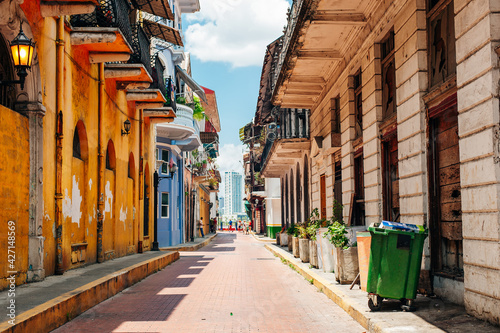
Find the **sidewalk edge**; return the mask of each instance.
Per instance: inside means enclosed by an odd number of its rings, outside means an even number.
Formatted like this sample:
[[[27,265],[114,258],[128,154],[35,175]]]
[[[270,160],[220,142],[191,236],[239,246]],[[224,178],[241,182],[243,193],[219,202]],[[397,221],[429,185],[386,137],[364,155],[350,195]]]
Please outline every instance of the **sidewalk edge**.
[[[164,248],[160,248],[160,251],[176,251],[187,252],[196,251],[205,246],[209,244],[217,235],[218,234],[214,234],[202,242],[198,244],[189,246],[181,246]]]
[[[390,332],[394,332],[394,327],[387,327],[387,323],[374,320],[365,315],[365,309],[359,308],[359,305],[349,299],[349,296],[345,294],[343,290],[337,288],[330,282],[309,269],[304,269],[292,261],[294,257],[289,253],[279,248],[275,248],[269,244],[265,244],[266,249],[278,257],[286,261],[287,264],[292,265],[295,270],[301,275],[308,280],[313,280],[313,284],[317,288],[333,301],[355,320],[363,327],[370,332],[379,333]],[[445,332],[444,331],[432,325],[432,329],[429,331],[430,327],[426,327],[426,332]]]
[[[6,322],[0,323],[0,332],[4,333],[23,332],[48,332],[57,328],[84,312],[103,301],[115,295],[152,274],[162,269],[173,262],[179,259],[179,252],[167,252],[163,255],[131,266],[103,277],[59,296],[17,316],[15,325],[11,325]]]

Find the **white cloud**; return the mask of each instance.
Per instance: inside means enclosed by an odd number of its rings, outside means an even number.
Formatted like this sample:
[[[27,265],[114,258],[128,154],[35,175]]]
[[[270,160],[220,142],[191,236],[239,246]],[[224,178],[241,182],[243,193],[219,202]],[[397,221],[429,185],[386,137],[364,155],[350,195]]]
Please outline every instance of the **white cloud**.
[[[286,24],[286,11],[289,6],[288,0],[201,0],[201,12],[187,16],[187,20],[190,24],[184,33],[186,38],[186,49],[202,61],[213,61],[230,63],[234,67],[261,66],[267,45],[282,35],[283,28]]]
[[[243,152],[247,147],[243,145],[227,144],[221,144],[219,151],[219,156],[216,161],[219,170],[221,175],[222,181],[220,188],[220,194],[224,195],[224,172],[230,171],[234,171],[243,174]]]

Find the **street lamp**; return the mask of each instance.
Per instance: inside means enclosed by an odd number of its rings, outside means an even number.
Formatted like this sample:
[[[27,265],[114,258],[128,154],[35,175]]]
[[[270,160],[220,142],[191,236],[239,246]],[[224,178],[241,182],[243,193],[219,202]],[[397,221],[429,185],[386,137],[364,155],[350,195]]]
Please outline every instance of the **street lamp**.
[[[31,69],[35,43],[25,35],[22,29],[22,21],[20,25],[20,30],[18,34],[12,41],[10,44],[11,51],[15,69],[16,69],[19,80],[9,81],[0,81],[0,85],[7,85],[20,84],[22,89],[24,89],[24,85],[25,79],[27,75],[27,70]]]
[[[169,175],[165,176],[158,176],[158,169],[162,170],[161,168],[165,162],[160,160],[156,162],[156,168],[154,174],[154,240],[152,246],[152,251],[159,251],[158,236],[158,190],[159,182],[164,179],[170,178],[171,179],[174,175],[177,170],[177,166],[173,161],[172,158],[169,163]]]
[[[131,124],[132,123],[128,120],[130,119],[126,119],[124,122],[124,130],[121,130],[121,134],[122,136],[130,134]]]

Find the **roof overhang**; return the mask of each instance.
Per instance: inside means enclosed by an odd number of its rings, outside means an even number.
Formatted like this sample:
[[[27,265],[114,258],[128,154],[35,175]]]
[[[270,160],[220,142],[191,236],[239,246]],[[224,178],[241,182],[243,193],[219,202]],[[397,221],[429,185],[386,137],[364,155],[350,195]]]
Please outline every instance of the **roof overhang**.
[[[376,6],[380,5],[380,1],[370,0],[341,0],[337,1],[325,0],[302,0],[294,3],[290,17],[296,19],[287,26],[284,43],[282,61],[278,64],[279,72],[272,98],[273,104],[279,105],[283,108],[303,108],[312,109],[315,104],[320,101],[333,76],[345,67],[346,60],[350,59],[354,44],[364,29]]]
[[[193,91],[195,93],[206,103],[207,103],[207,99],[203,88],[195,82],[189,74],[183,69],[178,65],[176,65],[176,70],[180,77]]]
[[[160,39],[172,44],[180,46],[184,46],[180,33],[178,30],[160,23],[145,19],[143,19],[143,27],[144,31],[149,38],[153,38],[152,37]]]
[[[135,8],[153,15],[158,16],[172,21],[176,20],[174,14],[167,0],[131,0]]]
[[[304,151],[309,151],[311,146],[311,140],[304,138],[302,139],[285,139],[275,140],[269,154],[261,171],[262,175],[267,178],[277,178],[286,173],[289,167],[296,164],[296,162],[301,160]]]

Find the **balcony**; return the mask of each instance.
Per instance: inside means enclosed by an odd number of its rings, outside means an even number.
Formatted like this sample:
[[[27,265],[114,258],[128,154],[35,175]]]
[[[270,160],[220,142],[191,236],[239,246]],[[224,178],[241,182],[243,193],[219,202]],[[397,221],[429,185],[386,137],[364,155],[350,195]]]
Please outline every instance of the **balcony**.
[[[40,9],[42,17],[53,17],[66,15],[83,14],[91,13],[96,8],[94,7],[98,4],[98,0],[42,0],[40,3]]]
[[[302,151],[310,149],[309,130],[309,110],[299,109],[281,109],[277,115],[276,128],[276,137],[275,141],[268,139],[262,153],[260,166],[261,174],[266,177],[279,177],[290,165],[294,165],[302,156]]]
[[[151,59],[150,50],[150,40],[146,34],[143,29],[139,24],[134,24],[132,30],[131,45],[133,49],[133,53],[130,57],[129,63],[141,64],[144,65],[148,73],[152,73]]]
[[[157,126],[157,133],[158,137],[166,138],[172,140],[180,141],[188,139],[191,136],[196,133],[196,131],[193,119],[193,111],[190,107],[181,104],[177,104],[177,108],[176,117],[174,121],[170,123],[166,124],[162,124]]]
[[[193,124],[195,129],[195,133],[191,135],[191,136],[184,140],[178,141],[177,139],[174,143],[181,148],[182,151],[191,151],[197,148],[202,145],[202,143],[200,139],[200,132],[199,127],[196,121],[194,121]]]
[[[325,68],[337,68],[337,74],[342,72],[336,67],[343,68],[347,62],[343,59],[351,59],[359,49],[356,45],[360,45],[362,39],[366,37],[365,30],[368,18],[373,21],[374,14],[381,15],[384,11],[378,9],[385,4],[377,0],[349,1],[342,1],[320,0],[315,1],[295,0],[288,16],[288,23],[286,28],[282,46],[282,50],[278,58],[275,74],[272,78],[272,101],[274,105],[279,105],[286,108],[303,108],[312,109],[320,97],[328,82],[335,81],[336,77],[331,78]]]
[[[163,65],[158,56],[155,56],[154,67],[152,70],[153,82],[151,88],[159,89],[164,96],[167,101],[165,104],[166,107],[171,107],[175,113],[176,109],[175,92],[173,88],[173,81],[171,77],[165,79],[164,73],[165,69]]]
[[[89,51],[91,62],[127,61],[132,50],[133,33],[131,27],[129,19],[129,15],[131,8],[126,0],[102,0],[91,13],[85,14],[73,15],[70,19],[70,23],[73,28],[71,32],[71,40],[73,45],[80,45]]]

